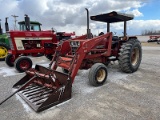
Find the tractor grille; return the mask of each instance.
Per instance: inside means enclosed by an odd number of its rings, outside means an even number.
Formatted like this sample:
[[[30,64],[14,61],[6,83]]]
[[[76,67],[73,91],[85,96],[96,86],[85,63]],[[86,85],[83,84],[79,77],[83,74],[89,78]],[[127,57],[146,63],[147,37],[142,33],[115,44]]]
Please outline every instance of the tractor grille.
[[[14,50],[14,48],[11,37],[8,37],[10,48],[12,50]]]
[[[80,45],[80,41],[71,41],[70,43],[72,54],[73,56],[75,54]]]

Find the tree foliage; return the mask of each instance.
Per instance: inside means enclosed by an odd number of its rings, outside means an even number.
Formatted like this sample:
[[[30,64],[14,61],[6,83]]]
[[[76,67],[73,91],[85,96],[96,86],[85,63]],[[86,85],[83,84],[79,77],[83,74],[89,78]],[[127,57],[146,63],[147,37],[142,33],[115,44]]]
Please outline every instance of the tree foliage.
[[[160,35],[160,30],[155,30],[151,29],[153,30],[143,30],[141,34],[142,35]]]

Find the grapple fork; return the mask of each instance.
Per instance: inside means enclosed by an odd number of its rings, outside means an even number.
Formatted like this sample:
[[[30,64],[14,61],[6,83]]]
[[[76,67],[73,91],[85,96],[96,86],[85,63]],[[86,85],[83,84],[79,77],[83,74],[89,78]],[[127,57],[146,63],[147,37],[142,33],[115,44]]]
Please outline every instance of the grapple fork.
[[[25,76],[12,87],[19,88],[16,92],[18,92],[18,93],[21,97],[25,101],[37,112],[43,111],[44,110],[55,105],[65,101],[71,98],[72,84],[70,77],[67,74],[61,73],[57,71],[51,70],[42,66],[36,65],[35,69],[31,69],[28,71],[26,71],[26,76]]]

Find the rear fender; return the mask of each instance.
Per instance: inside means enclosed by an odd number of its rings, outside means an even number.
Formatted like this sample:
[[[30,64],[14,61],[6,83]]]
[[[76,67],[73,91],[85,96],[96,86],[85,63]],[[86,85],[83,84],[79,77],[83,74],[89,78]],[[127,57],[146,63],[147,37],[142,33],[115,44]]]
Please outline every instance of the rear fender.
[[[126,38],[128,39],[126,40],[133,39],[137,39],[137,37],[135,36],[130,36]]]

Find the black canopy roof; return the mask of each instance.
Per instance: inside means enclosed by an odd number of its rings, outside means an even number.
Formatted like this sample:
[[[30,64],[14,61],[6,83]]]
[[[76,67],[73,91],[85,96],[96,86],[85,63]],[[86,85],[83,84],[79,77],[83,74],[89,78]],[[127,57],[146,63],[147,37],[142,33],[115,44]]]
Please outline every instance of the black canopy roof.
[[[89,18],[92,20],[104,22],[110,23],[117,22],[126,21],[131,20],[135,17],[131,14],[126,14],[113,11],[113,12],[108,13],[104,14],[103,14],[92,16]]]
[[[36,21],[30,21],[30,24],[42,25],[42,24]],[[25,24],[25,21],[21,21],[19,22],[17,23],[19,24]]]

